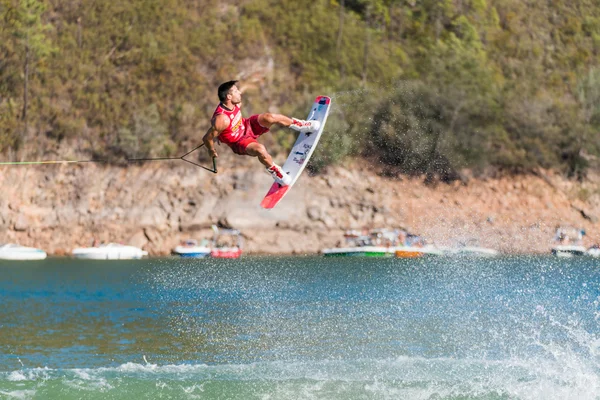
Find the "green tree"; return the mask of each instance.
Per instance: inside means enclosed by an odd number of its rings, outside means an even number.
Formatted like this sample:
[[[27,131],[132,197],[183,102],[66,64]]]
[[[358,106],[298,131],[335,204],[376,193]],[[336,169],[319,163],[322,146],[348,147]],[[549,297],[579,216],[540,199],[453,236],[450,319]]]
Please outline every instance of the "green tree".
[[[46,9],[43,2],[36,0],[10,1],[4,0],[0,5],[0,16],[4,22],[1,32],[3,43],[0,47],[0,52],[5,56],[1,62],[3,66],[1,79],[3,83],[0,87],[0,94],[4,94],[0,100],[0,107],[3,112],[3,139],[0,143],[0,146],[18,146],[19,142],[16,132],[19,124],[11,120],[15,117],[17,101],[15,97],[19,90],[22,95],[19,119],[23,122],[23,134],[28,132],[28,112],[32,78],[40,81],[44,72],[43,63],[45,59],[53,50],[51,42],[47,36],[52,26],[42,21],[42,15]],[[20,70],[20,75],[16,72]]]
[[[15,40],[15,50],[22,62],[23,68],[23,97],[21,118],[27,125],[27,113],[29,105],[30,78],[36,71],[36,67],[43,62],[48,55],[54,50],[51,42],[47,35],[51,30],[53,26],[42,21],[42,16],[45,11],[45,5],[42,1],[36,0],[22,0],[17,2],[13,12],[10,13],[13,25],[12,34]]]

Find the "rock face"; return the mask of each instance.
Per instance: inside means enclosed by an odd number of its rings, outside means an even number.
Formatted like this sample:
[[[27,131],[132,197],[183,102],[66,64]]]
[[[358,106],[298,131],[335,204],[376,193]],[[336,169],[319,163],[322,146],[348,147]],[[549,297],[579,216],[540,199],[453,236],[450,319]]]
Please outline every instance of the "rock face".
[[[219,158],[219,174],[214,175],[186,163],[171,162],[136,165],[124,168],[90,164],[5,167],[0,177],[3,192],[0,201],[0,242],[16,242],[45,249],[50,254],[68,254],[74,247],[90,245],[94,240],[119,242],[140,246],[154,255],[168,254],[183,238],[211,238],[211,225],[216,223],[241,230],[245,237],[245,253],[311,254],[336,244],[346,229],[401,227],[422,235],[441,246],[476,239],[480,245],[511,253],[544,253],[549,251],[556,225],[570,225],[586,229],[586,245],[600,241],[598,221],[600,214],[600,184],[596,178],[583,183],[566,180],[550,173],[534,176],[481,180],[472,179],[467,183],[425,185],[422,178],[394,180],[382,177],[360,164],[332,168],[320,176],[312,177],[306,172],[287,196],[273,211],[262,210],[259,205],[272,181],[255,159],[225,155]]]

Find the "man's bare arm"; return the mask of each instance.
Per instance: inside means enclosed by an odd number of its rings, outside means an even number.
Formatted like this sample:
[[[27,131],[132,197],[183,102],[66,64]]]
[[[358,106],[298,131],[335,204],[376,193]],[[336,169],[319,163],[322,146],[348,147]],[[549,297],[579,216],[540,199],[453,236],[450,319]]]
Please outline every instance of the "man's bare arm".
[[[218,157],[217,153],[214,146],[214,139],[219,136],[222,131],[228,127],[229,123],[227,117],[223,115],[218,115],[212,122],[211,126],[206,133],[203,138],[203,142],[205,145],[210,156],[214,158]]]
[[[211,126],[206,133],[203,138],[203,142],[205,145],[209,154],[212,158],[214,158],[218,157],[218,155],[214,147],[214,140],[219,134],[217,130],[216,130],[214,126]]]

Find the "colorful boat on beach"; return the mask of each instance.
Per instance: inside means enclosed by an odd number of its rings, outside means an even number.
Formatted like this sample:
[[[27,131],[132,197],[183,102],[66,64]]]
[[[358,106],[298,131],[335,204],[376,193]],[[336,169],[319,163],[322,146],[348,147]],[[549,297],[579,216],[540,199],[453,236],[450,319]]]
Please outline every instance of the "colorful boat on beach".
[[[208,240],[204,240],[200,246],[197,241],[193,239],[187,239],[173,249],[172,253],[181,257],[188,258],[203,258],[209,256],[211,253],[211,248],[207,244]]]
[[[12,243],[8,243],[6,244],[0,244],[0,259],[5,260],[42,260],[47,257],[47,253],[40,249],[29,247],[27,247]]]
[[[398,234],[399,245],[395,249],[395,256],[398,258],[417,258],[429,256],[439,256],[444,255],[444,251],[441,249],[428,243],[422,236],[416,235],[399,229]]]
[[[116,243],[108,243],[93,247],[87,247],[77,248],[72,251],[72,255],[76,258],[80,259],[97,260],[115,260],[136,259],[140,259],[149,253],[137,247],[133,246],[124,245]]]
[[[588,255],[588,250],[584,246],[580,245],[555,245],[551,250],[551,254],[552,254],[558,257],[562,257],[566,258],[578,256],[583,256]]]
[[[425,245],[423,246],[399,246],[395,248],[395,256],[398,258],[416,258],[430,256],[442,256],[446,254],[443,249],[430,245]]]
[[[323,249],[321,253],[325,256],[334,257],[346,257],[350,256],[371,257],[392,257],[394,254],[394,248],[389,247],[373,246],[361,246],[359,247],[353,247],[333,248]]]
[[[332,257],[346,257],[350,256],[371,257],[393,257],[395,253],[395,247],[398,243],[398,230],[375,229],[371,230],[362,230],[364,231],[350,230],[346,231],[344,235],[346,245],[342,247],[340,242],[337,247],[324,249],[320,252],[325,256]]]
[[[581,245],[558,245],[551,248],[551,253],[556,256],[565,258],[574,257],[584,256],[593,257],[600,257],[600,248],[596,246],[591,247],[586,249],[586,247]]]
[[[242,254],[242,248],[243,240],[240,230],[232,229],[218,228],[215,224],[212,227],[214,234],[213,233],[212,249],[209,255],[214,258],[239,258]]]
[[[568,258],[573,257],[593,255],[593,252],[589,253],[588,249],[583,244],[583,238],[586,234],[584,230],[582,229],[571,227],[565,227],[557,226],[554,238],[556,245],[551,248],[551,254],[560,257]]]
[[[199,245],[195,239],[188,239],[183,242],[172,250],[172,253],[181,257],[190,258],[203,258],[207,257],[218,258],[239,258],[242,254],[242,246],[243,242],[241,232],[235,229],[220,228],[213,224],[212,228],[213,232],[213,236],[211,240],[203,239]]]

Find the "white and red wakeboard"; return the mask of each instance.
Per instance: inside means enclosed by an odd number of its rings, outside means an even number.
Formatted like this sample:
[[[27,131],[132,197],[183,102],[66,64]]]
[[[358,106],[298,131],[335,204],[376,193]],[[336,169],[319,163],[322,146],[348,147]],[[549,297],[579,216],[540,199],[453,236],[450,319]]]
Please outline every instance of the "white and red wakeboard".
[[[306,120],[316,120],[320,121],[319,131],[300,133],[286,161],[282,167],[283,172],[288,174],[292,179],[291,183],[285,187],[277,183],[273,184],[261,203],[261,207],[268,209],[274,208],[290,190],[295,183],[305,167],[315,149],[324,129],[331,105],[331,99],[326,96],[318,96],[312,106],[308,116]]]

